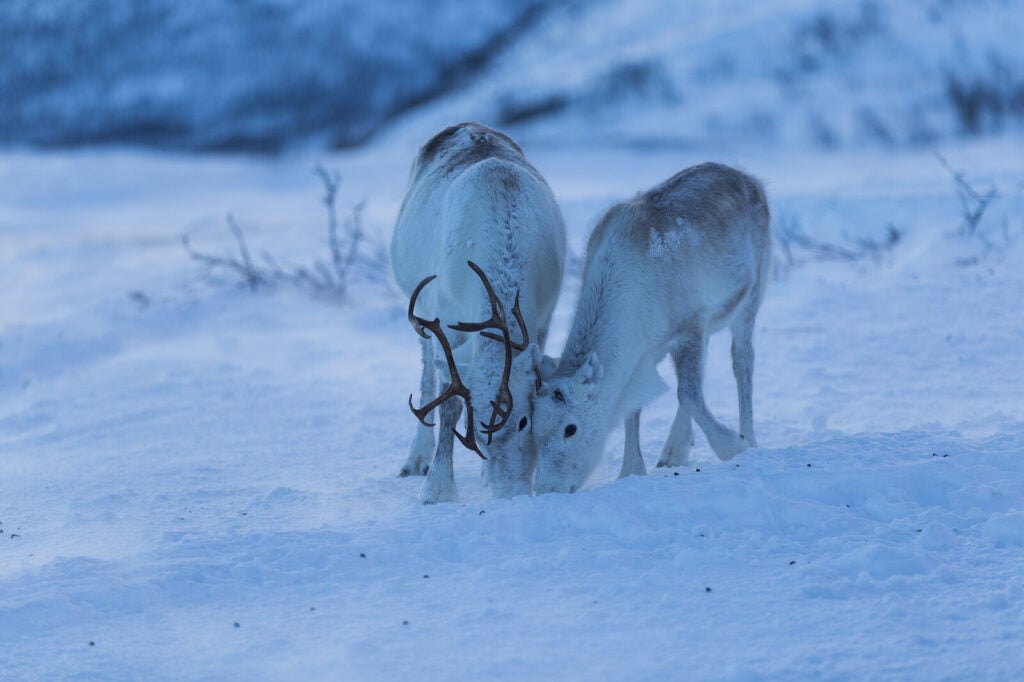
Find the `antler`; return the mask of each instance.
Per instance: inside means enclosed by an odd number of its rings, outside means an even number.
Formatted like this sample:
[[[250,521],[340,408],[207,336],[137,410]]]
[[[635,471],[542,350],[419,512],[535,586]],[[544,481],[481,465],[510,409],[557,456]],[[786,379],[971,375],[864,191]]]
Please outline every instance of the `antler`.
[[[522,339],[519,343],[510,341],[510,333],[502,309],[501,303],[494,291],[492,286],[482,269],[472,261],[467,261],[468,265],[480,278],[486,290],[492,309],[491,319],[478,323],[459,323],[450,327],[458,331],[472,332],[481,331],[481,336],[503,342],[509,341],[512,347],[519,351],[525,350],[529,343],[529,334],[521,314],[519,303],[519,291],[517,290],[512,311],[522,335]],[[498,329],[503,332],[502,336],[482,330],[491,328]]]
[[[483,459],[487,459],[477,446],[473,424],[473,410],[470,391],[462,381],[457,369],[450,345],[438,318],[429,321],[414,314],[415,304],[422,289],[437,276],[433,275],[422,280],[412,293],[408,310],[408,318],[417,334],[425,338],[429,338],[428,329],[440,343],[450,370],[451,381],[447,389],[433,400],[417,409],[414,405],[412,393],[409,397],[409,408],[422,424],[431,427],[435,424],[426,421],[427,414],[447,400],[457,396],[463,398],[466,406],[468,428],[465,436],[461,434],[455,428],[451,429],[463,446],[477,453]]]
[[[460,322],[449,327],[457,331],[470,332],[480,331],[483,337],[503,342],[505,354],[502,377],[495,400],[491,401],[492,411],[489,422],[485,424],[481,422],[482,429],[487,435],[487,443],[491,443],[493,435],[505,425],[510,417],[513,407],[513,402],[509,386],[513,348],[520,351],[525,350],[529,343],[529,334],[519,307],[519,291],[516,292],[512,313],[518,324],[523,339],[518,343],[511,341],[510,331],[500,301],[484,271],[472,261],[467,261],[468,265],[479,277],[487,293],[491,306],[491,316],[488,320],[477,323],[466,323]],[[483,329],[496,329],[502,332],[500,336]]]
[[[492,309],[492,315],[488,320],[478,323],[458,323],[448,328],[462,332],[481,332],[482,336],[502,342],[505,354],[502,376],[495,399],[491,401],[492,411],[489,422],[479,422],[483,432],[487,434],[487,444],[491,443],[494,434],[506,424],[511,415],[513,404],[509,384],[512,362],[512,349],[524,350],[529,343],[529,334],[519,308],[519,294],[517,290],[512,312],[519,326],[522,336],[520,344],[512,342],[500,302],[483,270],[472,261],[466,262],[480,278],[487,292]],[[455,434],[463,445],[485,459],[476,442],[470,391],[462,381],[457,369],[449,343],[439,318],[429,321],[414,314],[415,303],[422,289],[437,276],[433,275],[424,279],[415,289],[410,299],[408,318],[415,331],[424,338],[430,338],[429,331],[440,343],[450,370],[451,380],[448,388],[439,396],[420,408],[414,407],[411,394],[409,400],[410,409],[424,425],[434,426],[425,420],[427,414],[443,402],[455,396],[463,398],[467,409],[467,432],[465,436],[453,429]],[[500,335],[485,330],[496,329],[500,331]]]

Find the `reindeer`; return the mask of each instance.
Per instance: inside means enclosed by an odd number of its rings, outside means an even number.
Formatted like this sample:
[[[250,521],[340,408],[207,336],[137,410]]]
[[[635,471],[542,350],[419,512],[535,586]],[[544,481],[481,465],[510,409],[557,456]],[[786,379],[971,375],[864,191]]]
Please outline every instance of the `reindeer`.
[[[464,123],[442,130],[422,147],[413,165],[391,245],[391,264],[397,282],[410,299],[408,318],[421,339],[423,365],[420,388],[423,407],[409,406],[420,422],[400,476],[427,475],[419,497],[426,504],[458,499],[452,464],[453,437],[484,459],[483,476],[493,495],[506,497],[530,492],[536,453],[530,427],[531,401],[538,382],[536,371],[561,286],[566,246],[564,221],[549,187],[525,157],[519,146],[504,134],[475,123]],[[428,413],[438,410],[440,430],[436,448]],[[455,431],[462,407],[464,402],[467,414],[465,434]],[[482,321],[442,326],[441,319]],[[490,411],[486,422],[475,418]]]
[[[672,355],[678,380],[678,410],[657,466],[686,465],[693,441],[692,420],[698,423],[719,459],[726,460],[755,445],[752,414],[753,328],[770,266],[769,214],[764,191],[756,180],[728,166],[706,163],[686,169],[644,194],[611,208],[599,222],[588,241],[582,285],[570,334],[559,362],[543,372],[542,384],[534,403],[534,431],[538,447],[535,492],[574,492],[585,482],[600,461],[605,441],[613,423],[625,419],[625,451],[620,476],[647,473],[639,446],[639,419],[642,406],[666,388],[655,367],[666,354]],[[731,329],[733,368],[738,387],[740,427],[739,434],[717,421],[707,408],[701,388],[708,336],[727,326]]]

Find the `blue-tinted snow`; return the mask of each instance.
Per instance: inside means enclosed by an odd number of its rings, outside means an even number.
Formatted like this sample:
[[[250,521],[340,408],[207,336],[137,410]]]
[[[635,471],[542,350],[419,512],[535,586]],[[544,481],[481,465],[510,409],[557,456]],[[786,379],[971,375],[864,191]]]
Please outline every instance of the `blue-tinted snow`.
[[[794,0],[758,4],[739,0],[703,0],[669,5],[659,0],[610,0],[562,9],[509,49],[486,76],[405,124],[415,138],[441,119],[464,116],[491,121],[544,144],[601,140],[644,147],[782,143],[826,147],[926,146],[942,139],[1024,129],[1024,54],[1019,48],[1019,36],[1024,33],[1024,3],[1017,1],[948,2],[925,0],[902,2]]]
[[[323,250],[319,192],[305,156],[275,163],[119,154],[0,155],[1,289],[0,366],[0,663],[5,678],[202,679],[1016,679],[1024,673],[1024,416],[1020,293],[1024,288],[1023,166],[1001,140],[942,149],[982,187],[996,182],[1004,191],[986,221],[1012,226],[1019,239],[970,267],[955,264],[978,245],[955,235],[960,217],[948,174],[929,153],[784,154],[756,151],[715,157],[743,165],[765,180],[776,216],[795,216],[818,237],[877,236],[893,220],[905,239],[882,263],[804,264],[771,281],[756,335],[755,417],[761,448],[720,464],[699,435],[692,467],[616,481],[623,436],[612,433],[605,463],[582,493],[488,500],[474,455],[456,453],[460,503],[423,508],[417,500],[418,480],[395,478],[416,423],[404,403],[417,384],[418,349],[400,297],[384,286],[362,284],[352,306],[329,306],[288,290],[265,295],[203,281],[177,241],[183,229],[206,251],[231,248],[222,213],[230,208],[248,228],[250,247],[300,262]],[[597,149],[571,154],[527,148],[564,207],[576,251],[599,210],[710,154]],[[345,174],[341,203],[368,196],[367,227],[386,233],[396,214],[413,148],[397,146],[333,158]],[[729,422],[737,418],[727,339],[715,337],[707,365],[710,408]],[[640,441],[649,465],[656,458],[675,411],[669,394],[645,409]],[[568,327],[578,274],[570,276],[554,322],[550,350],[557,353]]]
[[[8,0],[0,5],[0,143],[22,145],[135,144],[165,148],[273,150],[298,145],[353,145],[398,126],[417,140],[440,124],[475,118],[545,141],[602,139],[640,145],[768,142],[829,147],[925,145],[953,137],[1022,130],[1024,120],[1024,61],[1018,42],[1024,31],[1024,4],[1019,0],[881,2],[701,0],[683,3],[646,0],[480,2],[392,0],[388,2],[266,0],[243,2]],[[433,102],[424,115],[416,109],[424,102]]]
[[[2,151],[0,164],[0,679],[830,679],[1024,679],[1024,407],[1024,169],[1019,94],[1022,3],[1012,1],[856,3],[818,1],[657,3],[647,0],[581,1],[530,16],[534,3],[8,2],[0,2],[0,133],[16,144],[98,142],[196,148],[298,146],[278,160],[118,151]],[[310,147],[376,135],[371,146],[327,159],[342,172],[341,209],[367,198],[366,228],[387,241],[417,145],[441,126],[468,117],[503,125],[521,140],[563,207],[576,254],[601,211],[695,162],[714,160],[741,166],[765,181],[777,231],[799,228],[815,239],[849,247],[899,232],[895,249],[855,263],[816,262],[804,252],[772,279],[756,330],[755,419],[761,448],[720,464],[699,435],[690,468],[617,481],[623,432],[612,432],[603,465],[581,493],[499,501],[486,497],[475,456],[455,457],[461,503],[424,508],[417,501],[418,480],[395,477],[415,428],[405,400],[417,383],[417,343],[395,288],[360,279],[348,306],[326,305],[290,288],[254,295],[228,282],[208,281],[180,247],[182,232],[204,253],[229,253],[234,246],[223,220],[229,210],[245,228],[251,250],[297,265],[325,255],[324,220]],[[975,236],[957,236],[963,219],[950,174],[933,154],[940,151],[980,191],[999,188]],[[735,424],[735,392],[725,336],[711,341],[706,392],[712,411]],[[655,460],[675,414],[671,392],[644,409],[640,443],[649,465]],[[580,273],[571,267],[547,349],[557,354],[567,332]],[[447,82],[458,87],[424,106],[398,111]],[[467,71],[461,59],[481,49],[490,57]]]
[[[118,0],[7,0],[0,5],[0,143],[62,146],[86,144],[147,145],[165,148],[270,150],[315,138],[319,144],[352,145],[362,141],[391,116],[464,81],[508,40],[533,22],[544,7],[542,1],[468,3],[457,0],[392,0],[387,2],[267,0],[183,2],[176,0],[125,2]]]

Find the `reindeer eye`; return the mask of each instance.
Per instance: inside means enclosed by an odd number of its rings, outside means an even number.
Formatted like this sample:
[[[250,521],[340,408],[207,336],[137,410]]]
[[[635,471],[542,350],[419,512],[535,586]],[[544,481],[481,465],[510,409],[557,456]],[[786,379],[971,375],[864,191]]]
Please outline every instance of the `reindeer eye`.
[[[577,428],[575,424],[570,424],[565,428],[564,435],[565,438],[568,438],[572,436],[577,432]]]
[[[562,392],[560,390],[556,389],[553,393],[553,399],[557,401],[562,402],[564,401],[564,396]]]
[[[518,428],[521,431],[526,428],[526,427],[528,423],[528,418],[524,417],[520,420]]]

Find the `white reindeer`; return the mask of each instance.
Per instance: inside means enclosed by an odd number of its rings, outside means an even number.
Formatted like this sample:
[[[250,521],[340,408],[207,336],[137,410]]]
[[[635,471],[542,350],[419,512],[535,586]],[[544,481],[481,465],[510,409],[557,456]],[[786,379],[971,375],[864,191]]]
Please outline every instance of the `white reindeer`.
[[[678,411],[657,466],[677,466],[687,464],[693,436],[691,418],[700,426],[717,456],[724,461],[756,444],[753,431],[751,395],[754,352],[751,336],[770,265],[769,213],[763,189],[755,179],[727,166],[708,163],[688,168],[648,192],[611,208],[597,225],[588,242],[583,281],[570,334],[556,370],[546,372],[534,404],[534,430],[539,450],[535,481],[536,492],[575,492],[586,480],[600,461],[607,435],[618,419],[625,419],[625,452],[620,476],[647,473],[639,448],[638,426],[641,407],[665,388],[655,367],[670,352],[678,378]],[[733,369],[738,384],[740,433],[733,431],[716,420],[706,406],[701,387],[708,336],[727,325],[731,328]]]
[[[536,453],[530,427],[532,398],[538,381],[535,370],[558,296],[563,274],[566,236],[562,216],[548,185],[526,159],[521,149],[507,136],[477,123],[464,123],[442,130],[423,146],[412,166],[409,183],[391,243],[391,261],[395,279],[410,299],[409,320],[422,338],[421,409],[410,406],[421,422],[400,475],[428,475],[419,496],[425,504],[458,499],[452,465],[453,435],[484,459],[484,478],[493,495],[506,497],[530,492]],[[427,414],[439,407],[440,432],[436,448]],[[463,406],[455,397],[462,397],[468,411],[465,436],[455,430]],[[444,331],[441,320],[486,319],[487,322],[449,325],[454,334]],[[486,410],[490,411],[489,422],[476,420]],[[537,342],[526,347],[531,333]],[[438,376],[443,388],[435,391]]]

